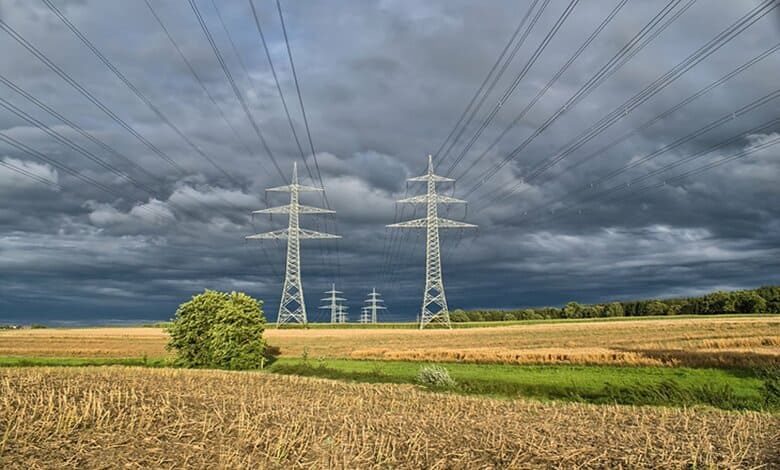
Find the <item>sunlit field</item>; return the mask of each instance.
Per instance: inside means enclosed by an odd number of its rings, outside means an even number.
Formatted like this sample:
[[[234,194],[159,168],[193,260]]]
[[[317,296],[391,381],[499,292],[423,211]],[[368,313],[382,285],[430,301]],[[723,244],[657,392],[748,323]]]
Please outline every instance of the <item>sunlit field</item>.
[[[708,317],[579,322],[571,321],[492,327],[444,330],[386,329],[268,329],[265,334],[270,344],[279,347],[282,357],[340,358],[511,364],[590,364],[740,367],[780,364],[780,318],[768,316],[747,316],[722,318]],[[119,358],[166,357],[167,335],[161,328],[105,328],[14,330],[0,331],[0,356],[31,357]]]

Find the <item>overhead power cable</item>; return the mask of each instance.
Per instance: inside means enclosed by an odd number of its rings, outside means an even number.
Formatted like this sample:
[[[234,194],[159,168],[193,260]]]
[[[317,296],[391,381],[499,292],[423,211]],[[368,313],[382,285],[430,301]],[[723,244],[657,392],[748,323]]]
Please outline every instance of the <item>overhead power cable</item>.
[[[524,178],[524,182],[534,179],[546,171],[604,131],[616,122],[628,115],[630,111],[637,107],[668,86],[700,62],[711,55],[778,6],[774,0],[770,0],[755,8],[739,19],[674,67],[659,77],[649,85],[609,113],[569,142],[553,156],[537,164]],[[508,155],[500,164],[484,174],[481,179],[482,182],[494,176],[498,170],[517,156],[520,147]],[[512,193],[523,184],[517,184],[511,189]],[[480,188],[478,183],[472,188],[472,192]],[[491,196],[483,195],[482,200]],[[490,200],[497,200],[494,195]],[[528,140],[521,145],[527,145]]]
[[[234,126],[229,120],[213,95],[209,90],[189,59],[185,55],[181,48],[172,35],[149,0],[144,0],[150,12],[179,56],[182,60],[191,74],[194,78],[205,95],[215,107],[223,121],[232,132],[236,139],[236,143],[240,144],[247,155],[255,155],[254,151],[250,150],[246,143]],[[271,176],[271,174],[265,165],[259,165],[266,174]]]
[[[296,92],[307,137],[319,184],[322,189],[323,200],[324,204],[327,209],[332,209],[330,205],[326,190],[323,181],[312,137],[305,107],[302,95],[288,34],[280,1],[276,0],[276,5],[280,21],[287,52],[294,81]],[[340,243],[338,239],[336,241],[336,276],[340,283],[341,276]],[[340,233],[338,229],[338,222],[333,220],[334,227],[336,233]]]
[[[178,171],[181,176],[187,176],[186,170],[182,167],[173,159],[140,134],[131,126],[117,115],[103,103],[88,91],[63,70],[49,59],[39,50],[20,35],[10,26],[0,18],[0,29],[2,29],[13,39],[43,63],[77,91],[128,132],[141,142],[156,155]]]
[[[543,211],[547,208],[560,203],[572,197],[585,192],[591,189],[600,187],[605,183],[624,173],[644,164],[701,136],[723,125],[728,123],[780,98],[780,88],[763,96],[733,111],[729,112],[692,132],[639,158],[632,158],[630,162],[583,186],[566,194],[557,200],[549,202],[528,212],[532,213]],[[727,145],[732,142],[728,141],[717,145]]]
[[[576,105],[609,77],[609,72],[617,70],[620,60],[636,48],[643,38],[650,34],[666,17],[672,13],[681,0],[671,0],[647,23],[617,52],[592,76],[561,106],[551,115],[529,136],[500,162],[477,177],[477,182],[466,193],[466,197],[474,193],[479,187],[496,174],[508,163],[512,160],[539,135],[541,134],[561,116],[572,107]],[[468,168],[459,175],[457,179],[462,179],[480,162],[476,159]],[[687,6],[688,7],[696,0],[690,0]],[[666,27],[672,22],[668,21],[662,28]],[[671,20],[677,19],[672,16]]]
[[[650,178],[722,149],[732,146],[739,141],[757,133],[769,131],[780,125],[780,117],[771,120],[719,143],[663,166],[629,182],[616,185],[591,195],[582,202],[559,211],[552,211],[544,217],[537,217],[536,223],[547,223],[567,215],[575,211],[582,213],[581,207],[587,203],[602,199],[601,205],[619,199],[625,202],[629,196],[636,196],[652,190],[669,187],[673,184],[731,162],[770,148],[780,143],[780,137],[777,136],[733,153],[729,155],[688,170],[676,175],[648,185],[638,186],[638,184]]]
[[[103,150],[122,160],[123,162],[150,179],[161,185],[165,181],[158,175],[153,174],[128,157],[94,136],[79,125],[61,114],[4,76],[0,74],[0,82],[39,108],[58,119],[85,138],[101,148]]]
[[[301,144],[287,104],[286,100],[282,91],[278,77],[259,19],[253,0],[248,0],[253,16],[255,24],[261,40],[263,47],[274,81],[278,93],[280,97],[287,120],[298,149],[302,160],[309,176],[314,181],[313,175],[308,165],[305,153]]]
[[[520,22],[514,33],[473,97],[456,125],[437,151],[437,157],[434,162],[435,167],[445,160],[475,117],[490,94],[511,63],[551,1],[545,0],[526,28],[526,25],[539,0],[534,0]],[[456,130],[459,130],[443,154],[440,154],[442,148]],[[502,61],[501,68],[491,81],[491,75]],[[515,44],[508,57],[504,58],[507,51],[514,41]],[[525,26],[525,31],[515,43],[516,38]],[[481,94],[482,96],[474,108],[473,104]],[[488,80],[490,84],[487,89],[482,93]],[[468,118],[463,122],[463,118],[468,114]]]
[[[444,174],[449,175],[468,153],[484,131],[503,107],[505,103],[511,96],[536,62],[577,5],[580,0],[571,0],[556,22],[531,55],[526,63],[492,109],[470,140],[455,159]]]
[[[0,165],[8,169],[28,178],[37,182],[53,188],[58,190],[62,189],[60,185],[56,182],[29,171],[24,168],[18,166],[4,160],[0,160]]]
[[[274,154],[270,148],[249,108],[248,104],[239,89],[222,55],[217,46],[209,29],[202,16],[195,0],[188,0],[192,10],[196,17],[200,26],[216,57],[223,72],[226,77],[233,92],[241,106],[254,131],[282,180],[289,183],[288,178],[282,170]]]
[[[554,75],[537,93],[534,97],[521,111],[514,119],[493,141],[476,159],[476,163],[485,158],[506,135],[525,118],[527,114],[549,90],[600,34],[626,4],[629,0],[621,0],[610,12],[607,16]]]
[[[0,131],[0,140],[13,147],[25,154],[33,158],[46,163],[108,194],[119,199],[123,199],[123,195],[114,189],[78,171],[71,167],[51,158],[43,153],[36,150],[8,135],[4,132]],[[170,214],[159,212],[150,208],[149,206],[138,206],[142,210],[151,214],[159,218],[163,217],[170,218]]]
[[[447,158],[473,120],[524,43],[533,28],[549,4],[549,0],[545,1],[536,13],[526,29],[526,25],[534,12],[539,0],[534,0],[531,4],[493,65],[464,110],[453,128],[437,150],[434,161],[434,169]],[[409,237],[411,232],[407,231],[391,231],[387,251],[383,253],[382,276],[389,271],[398,257],[393,255]],[[394,222],[397,222],[405,216],[406,207],[402,206],[399,213],[397,207]],[[444,153],[441,152],[449,141],[449,145]],[[493,75],[500,66],[497,75]],[[512,46],[510,54],[506,55]],[[525,27],[524,33],[520,35]]]
[[[162,121],[170,128],[199,155],[207,161],[227,179],[236,186],[241,187],[242,185],[211,157],[204,152],[201,148],[188,137],[171,121],[167,118],[160,108],[156,105],[139,89],[102,53],[94,45],[50,0],[42,0],[46,5],[91,52],[131,91]]]

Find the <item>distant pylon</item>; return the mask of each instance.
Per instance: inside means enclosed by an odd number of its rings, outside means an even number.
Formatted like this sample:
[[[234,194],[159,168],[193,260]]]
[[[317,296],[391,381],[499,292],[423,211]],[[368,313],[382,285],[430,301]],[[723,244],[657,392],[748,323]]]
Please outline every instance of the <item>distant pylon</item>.
[[[368,310],[367,307],[362,307],[360,316],[359,323],[364,324],[371,323],[371,314]]]
[[[427,194],[406,198],[398,201],[399,203],[426,204],[427,214],[425,218],[418,219],[387,225],[392,228],[426,228],[426,280],[421,311],[419,319],[421,330],[431,322],[440,323],[451,329],[448,307],[442,279],[439,234],[439,228],[475,228],[476,225],[438,217],[438,204],[455,203],[465,203],[466,201],[436,193],[436,183],[447,182],[452,182],[456,180],[434,174],[431,154],[429,155],[427,173],[421,176],[410,178],[406,181],[427,182]]]
[[[366,305],[363,308],[363,312],[367,314],[367,320],[363,323],[377,323],[377,314],[378,310],[384,310],[387,308],[381,304],[385,302],[380,298],[379,299],[380,294],[376,292],[376,288],[373,288],[365,302]],[[363,322],[361,317],[361,322]]]
[[[301,205],[299,199],[299,192],[310,192],[323,191],[322,188],[301,185],[298,181],[297,163],[294,163],[291,184],[267,189],[266,191],[290,192],[290,201],[288,205],[254,211],[253,214],[289,214],[288,228],[249,236],[246,239],[287,239],[287,251],[285,276],[277,320],[278,327],[289,322],[307,324],[307,317],[301,278],[300,249],[300,239],[336,239],[340,236],[303,229],[299,227],[299,214],[326,214],[336,212],[331,210]]]
[[[336,310],[336,323],[347,323],[348,319],[348,307],[344,305],[341,303],[339,303]]]
[[[323,298],[320,300],[329,302],[328,304],[320,307],[322,309],[326,309],[330,310],[330,323],[338,323],[339,304],[347,299],[340,297],[338,297],[337,294],[342,294],[343,292],[335,290],[335,284],[332,284],[331,290],[325,292],[325,294],[329,294],[329,297]]]

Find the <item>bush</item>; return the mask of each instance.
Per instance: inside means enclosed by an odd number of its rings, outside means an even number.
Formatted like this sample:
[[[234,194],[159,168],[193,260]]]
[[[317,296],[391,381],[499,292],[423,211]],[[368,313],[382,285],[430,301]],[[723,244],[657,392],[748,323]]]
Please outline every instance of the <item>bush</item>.
[[[517,320],[517,318],[514,314],[510,312],[507,312],[503,314],[502,320],[505,321],[512,321]]]
[[[431,365],[420,368],[417,375],[416,380],[419,384],[432,388],[453,388],[457,383],[451,378],[447,369],[440,366]]]
[[[205,367],[237,370],[261,368],[274,357],[262,337],[265,321],[261,307],[262,303],[243,293],[224,293],[207,290],[203,293],[195,296],[189,301],[180,305],[172,322],[166,329],[171,336],[167,349],[176,351],[176,363],[181,366],[194,368]]]

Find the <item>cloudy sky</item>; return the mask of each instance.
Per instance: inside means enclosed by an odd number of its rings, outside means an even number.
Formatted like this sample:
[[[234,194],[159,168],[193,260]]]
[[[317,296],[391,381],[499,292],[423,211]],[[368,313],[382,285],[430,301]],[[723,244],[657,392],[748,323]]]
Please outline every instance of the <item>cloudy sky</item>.
[[[423,173],[427,154],[436,154],[437,172],[459,179],[441,190],[469,200],[468,208],[451,207],[445,216],[478,224],[479,230],[442,232],[444,276],[451,308],[535,306],[700,293],[780,283],[780,111],[780,15],[777,1],[594,1],[281,1],[282,8],[317,162],[312,157],[276,4],[271,0],[255,0],[258,17],[301,148],[295,142],[248,1],[192,0],[221,58],[216,55],[189,1],[0,1],[0,323],[45,321],[104,322],[169,318],[179,303],[202,289],[241,290],[265,300],[268,318],[275,319],[282,279],[284,244],[244,241],[246,235],[285,227],[282,216],[250,216],[250,211],[285,203],[284,194],[265,194],[264,188],[283,184],[297,160],[305,183],[318,182],[317,165],[335,216],[304,216],[302,224],[310,229],[339,233],[342,241],[304,241],[302,276],[311,320],[327,317],[315,308],[332,282],[345,292],[354,316],[372,286],[386,297],[391,319],[414,318],[423,289],[423,233],[385,229],[387,223],[423,216],[420,209],[397,207],[394,201],[424,189],[404,179]],[[306,194],[303,203],[322,206],[322,196]]]

